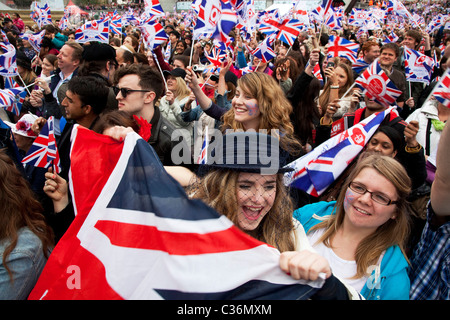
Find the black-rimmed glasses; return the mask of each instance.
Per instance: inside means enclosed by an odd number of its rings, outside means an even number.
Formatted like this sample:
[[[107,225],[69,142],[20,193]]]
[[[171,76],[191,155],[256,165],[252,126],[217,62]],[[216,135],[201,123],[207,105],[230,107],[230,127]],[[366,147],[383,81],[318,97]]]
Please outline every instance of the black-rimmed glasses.
[[[365,194],[366,192],[370,193],[371,197],[372,200],[380,204],[387,206],[389,205],[398,203],[398,201],[393,201],[390,199],[384,194],[380,192],[372,192],[367,190],[366,186],[360,183],[356,182],[352,182],[349,184],[349,188],[353,191],[359,194]]]
[[[126,98],[128,94],[132,93],[133,92],[150,92],[150,90],[143,90],[133,89],[123,88],[119,88],[115,86],[112,87],[115,94],[117,96],[119,92],[121,93],[123,98]]]

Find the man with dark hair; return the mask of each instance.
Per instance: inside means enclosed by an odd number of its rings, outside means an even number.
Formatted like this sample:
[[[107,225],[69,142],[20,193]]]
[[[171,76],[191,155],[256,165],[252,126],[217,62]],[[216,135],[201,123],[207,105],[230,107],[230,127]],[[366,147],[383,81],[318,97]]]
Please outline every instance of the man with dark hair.
[[[52,46],[58,50],[60,50],[64,44],[68,41],[68,36],[65,35],[59,32],[59,31],[55,26],[51,24],[48,24],[44,26],[45,31],[46,29],[45,37],[49,38],[52,42]]]
[[[172,64],[173,68],[180,68],[186,70],[186,67],[189,66],[189,56],[183,55],[174,55],[173,57]]]
[[[144,119],[152,125],[151,130],[151,136],[148,142],[155,150],[159,157],[163,165],[174,165],[170,155],[175,144],[171,140],[172,133],[175,129],[171,123],[161,115],[159,108],[154,105],[164,93],[164,82],[160,73],[149,66],[133,64],[118,69],[116,76],[117,87],[115,87],[119,110],[123,110]]]
[[[118,67],[118,63],[116,59],[116,50],[111,45],[97,42],[86,45],[84,45],[82,54],[83,62],[77,75],[84,76],[89,75],[97,78],[104,82],[109,88],[109,94],[106,108],[112,110],[117,108],[117,101],[115,97],[116,96],[112,88],[114,74]]]
[[[61,177],[67,180],[70,166],[70,138],[72,130],[74,124],[78,124],[87,128],[92,129],[99,116],[105,110],[109,90],[103,81],[91,76],[78,76],[71,79],[68,83],[66,95],[61,104],[64,110],[62,115],[68,120],[65,126],[60,138],[57,142],[61,161]]]

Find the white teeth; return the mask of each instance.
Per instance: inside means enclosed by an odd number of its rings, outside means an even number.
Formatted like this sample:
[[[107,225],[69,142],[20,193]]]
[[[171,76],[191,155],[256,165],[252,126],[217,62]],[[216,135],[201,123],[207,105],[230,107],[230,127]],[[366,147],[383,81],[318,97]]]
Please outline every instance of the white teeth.
[[[257,212],[261,210],[261,208],[254,208],[246,207],[247,209],[252,211]]]
[[[357,208],[355,208],[357,211],[365,215],[372,215],[370,213],[364,210]]]

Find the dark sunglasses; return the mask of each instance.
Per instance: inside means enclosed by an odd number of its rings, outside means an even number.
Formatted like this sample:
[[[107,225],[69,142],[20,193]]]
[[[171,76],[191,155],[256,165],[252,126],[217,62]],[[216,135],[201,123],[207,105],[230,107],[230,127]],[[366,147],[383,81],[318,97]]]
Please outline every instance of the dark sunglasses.
[[[150,92],[150,90],[141,90],[131,89],[123,88],[119,88],[115,86],[112,87],[115,94],[117,96],[119,92],[120,92],[123,98],[126,98],[128,94],[132,93],[133,92]]]

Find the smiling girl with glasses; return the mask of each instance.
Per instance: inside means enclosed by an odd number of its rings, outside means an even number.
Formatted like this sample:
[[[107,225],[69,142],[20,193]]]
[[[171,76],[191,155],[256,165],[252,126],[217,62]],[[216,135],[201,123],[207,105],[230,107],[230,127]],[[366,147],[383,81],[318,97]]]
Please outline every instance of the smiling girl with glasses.
[[[361,157],[356,165],[347,178],[336,201],[327,202],[323,201],[308,205],[296,210],[294,215],[302,224],[314,249],[320,254],[329,260],[333,273],[341,279],[351,285],[367,299],[409,299],[409,292],[410,284],[407,272],[408,263],[404,250],[409,231],[409,208],[406,199],[410,191],[411,181],[404,168],[399,162],[388,156],[370,154]]]

